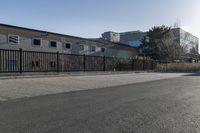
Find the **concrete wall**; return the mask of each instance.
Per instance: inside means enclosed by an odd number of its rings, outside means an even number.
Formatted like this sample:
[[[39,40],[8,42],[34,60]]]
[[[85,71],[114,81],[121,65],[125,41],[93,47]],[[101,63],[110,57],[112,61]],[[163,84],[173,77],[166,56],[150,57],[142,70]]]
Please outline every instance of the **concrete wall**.
[[[144,39],[144,37],[145,37],[147,33],[145,32],[127,32],[123,33],[120,33],[120,41],[123,42],[138,41],[142,41],[140,40]]]
[[[102,34],[102,38],[109,41],[114,42],[120,42],[120,34],[119,33],[111,32],[105,32]]]

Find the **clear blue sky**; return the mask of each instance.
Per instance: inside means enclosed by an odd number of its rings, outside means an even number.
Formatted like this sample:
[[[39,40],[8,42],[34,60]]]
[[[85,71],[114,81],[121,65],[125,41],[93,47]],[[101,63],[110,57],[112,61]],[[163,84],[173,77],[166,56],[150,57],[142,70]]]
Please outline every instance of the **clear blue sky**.
[[[99,37],[102,32],[112,30],[112,31],[121,32],[135,30],[139,30],[146,31],[151,27],[156,25],[160,25],[164,24],[170,26],[174,24],[177,20],[181,23],[181,27],[199,37],[200,37],[200,17],[199,13],[200,7],[200,0],[12,0],[1,0],[0,9],[0,23],[3,23],[32,28],[56,32],[61,33],[88,38],[93,37]]]

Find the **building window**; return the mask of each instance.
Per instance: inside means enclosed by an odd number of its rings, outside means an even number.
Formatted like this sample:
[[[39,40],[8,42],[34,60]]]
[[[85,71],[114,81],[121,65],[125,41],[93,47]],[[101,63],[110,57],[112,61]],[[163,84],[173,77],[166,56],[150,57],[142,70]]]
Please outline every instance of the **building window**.
[[[80,45],[80,50],[83,51],[84,51],[84,45]]]
[[[94,46],[92,46],[91,49],[92,52],[96,52],[96,47]]]
[[[50,41],[50,47],[56,48],[57,46],[57,42],[55,41]]]
[[[105,52],[105,48],[101,48],[101,52]]]
[[[65,48],[67,49],[71,49],[71,43],[65,43]]]
[[[41,39],[33,39],[33,45],[36,46],[41,46]]]
[[[8,35],[8,42],[11,44],[19,44],[19,36],[15,35]]]

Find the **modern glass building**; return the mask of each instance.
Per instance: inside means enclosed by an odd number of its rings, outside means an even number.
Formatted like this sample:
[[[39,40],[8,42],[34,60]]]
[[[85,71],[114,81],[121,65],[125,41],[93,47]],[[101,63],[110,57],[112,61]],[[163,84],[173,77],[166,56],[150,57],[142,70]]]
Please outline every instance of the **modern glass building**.
[[[175,28],[171,30],[173,34],[173,39],[176,41],[182,46],[183,50],[182,57],[185,58],[193,58],[197,57],[197,56],[199,53],[199,39],[190,33],[183,30],[184,29],[179,28]]]

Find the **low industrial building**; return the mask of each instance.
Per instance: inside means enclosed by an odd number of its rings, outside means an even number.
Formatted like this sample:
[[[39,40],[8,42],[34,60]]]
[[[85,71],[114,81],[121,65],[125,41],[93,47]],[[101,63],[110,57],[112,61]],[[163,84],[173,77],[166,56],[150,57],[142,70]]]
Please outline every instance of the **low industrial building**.
[[[137,56],[138,52],[137,48],[123,45],[123,44],[111,42],[106,42],[106,43],[95,40],[78,37],[67,35],[50,32],[26,28],[15,26],[4,24],[0,24],[0,49],[19,50],[20,48],[25,51],[29,51],[50,52],[56,52],[69,54],[86,55],[104,56],[109,57],[131,58],[133,58]]]

